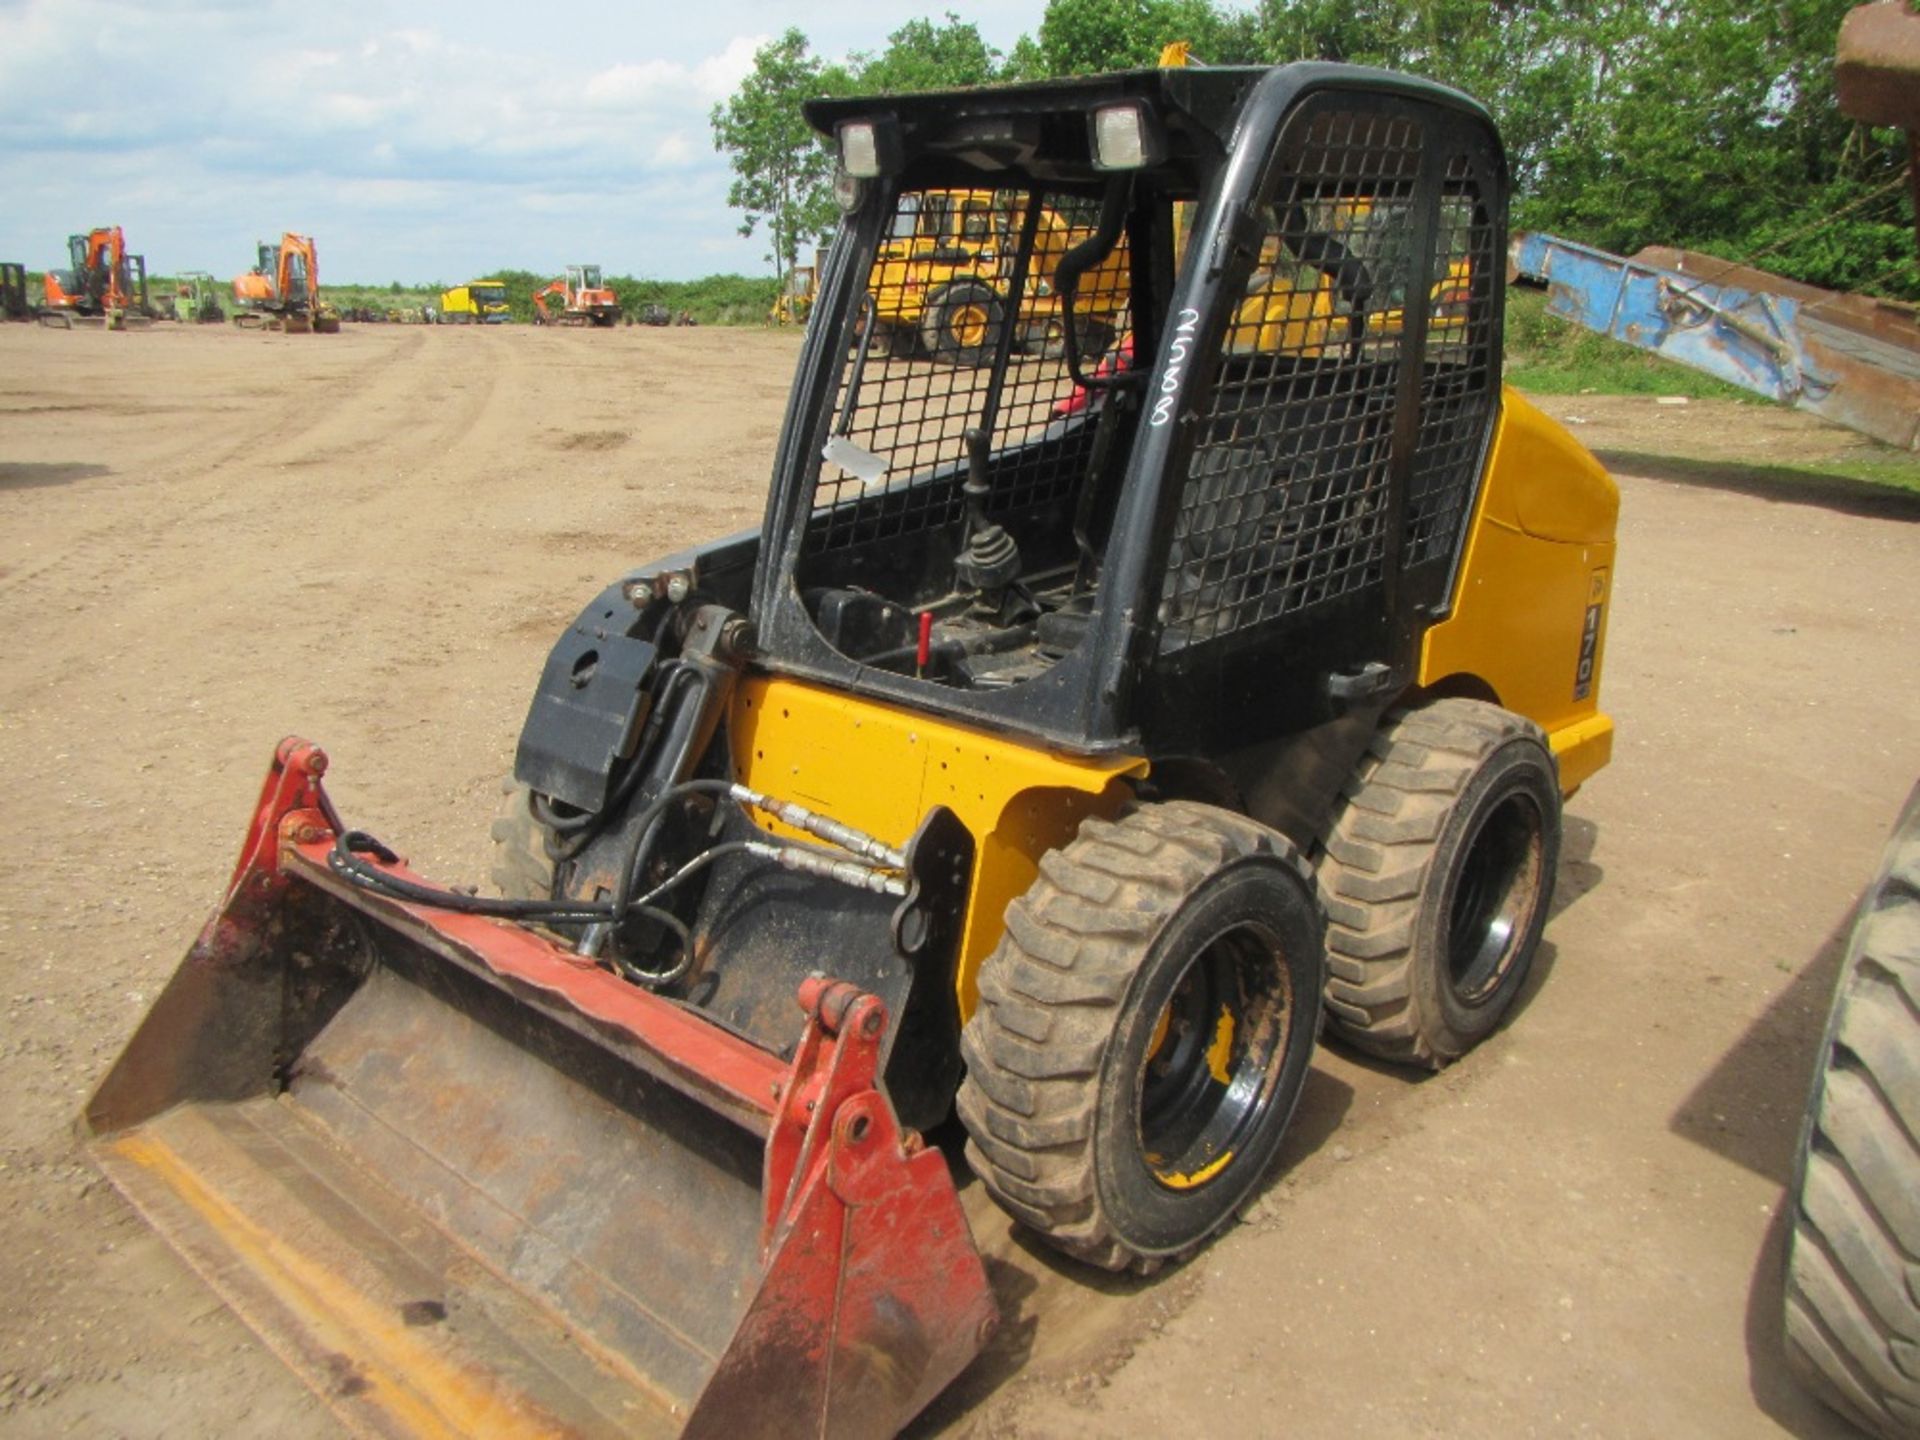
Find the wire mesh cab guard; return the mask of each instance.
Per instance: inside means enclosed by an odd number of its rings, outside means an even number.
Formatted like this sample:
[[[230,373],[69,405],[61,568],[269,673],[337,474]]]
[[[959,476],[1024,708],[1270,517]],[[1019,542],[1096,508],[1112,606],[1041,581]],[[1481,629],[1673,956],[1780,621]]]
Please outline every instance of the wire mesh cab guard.
[[[1258,250],[1228,282],[1233,311],[1221,329],[1211,387],[1202,399],[1161,590],[1162,650],[1171,650],[1266,624],[1290,624],[1343,597],[1386,586],[1390,567],[1412,578],[1424,604],[1438,600],[1429,571],[1444,572],[1457,549],[1497,392],[1495,242],[1485,158],[1408,109],[1341,96],[1303,102],[1280,139],[1278,177],[1260,202]]]
[[[1036,533],[1053,527],[1084,479],[1091,436],[1058,423],[1076,388],[1064,362],[1067,311],[1052,281],[1062,255],[1092,234],[1096,204],[1083,194],[1036,188],[991,190],[916,189],[900,192],[870,267],[859,340],[844,365],[833,405],[833,442],[818,468],[800,581],[845,567],[884,575],[886,556],[868,552],[920,541],[955,530],[962,517],[968,428],[983,428],[992,435],[996,473],[986,509],[1003,524],[1023,520],[1037,543],[1036,561],[1057,563],[1071,554],[1070,535]],[[1071,314],[1081,354],[1098,358],[1129,330],[1130,261],[1125,238],[1078,286]],[[913,557],[929,574],[892,579],[904,604],[937,598],[952,545],[933,540],[935,555]]]
[[[816,389],[797,391],[784,470],[788,509],[775,513],[757,601],[771,665],[1088,749],[1144,744],[1148,751],[1254,743],[1328,722],[1344,703],[1330,692],[1356,671],[1405,680],[1421,628],[1444,612],[1498,404],[1505,162],[1487,116],[1454,92],[1340,67],[1298,66],[1260,74],[1126,77],[1163,107],[1192,106],[1171,161],[1114,179],[1061,148],[969,168],[968,149],[902,109],[919,146],[843,231],[833,313],[822,317]],[[1069,305],[1056,287],[1062,255],[1088,235],[1118,183],[1126,217],[1119,242],[1084,273]],[[971,583],[987,529],[1005,555],[1004,583],[990,593]],[[1070,338],[1084,354],[1079,385],[1061,354]],[[1215,151],[1194,138],[1202,114],[1217,126]],[[1088,107],[1088,95],[1060,86],[1060,107]]]

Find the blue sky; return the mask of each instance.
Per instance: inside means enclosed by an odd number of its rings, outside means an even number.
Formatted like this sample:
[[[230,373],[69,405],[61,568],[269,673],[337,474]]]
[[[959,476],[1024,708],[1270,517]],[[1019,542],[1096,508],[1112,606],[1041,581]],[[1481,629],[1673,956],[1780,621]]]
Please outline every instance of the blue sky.
[[[1002,51],[1039,23],[1045,0],[999,0],[923,11],[860,0],[815,7],[808,19],[771,0],[692,0],[682,5],[565,3],[552,10],[498,0],[400,5],[363,0],[0,0],[0,256],[36,270],[64,263],[67,234],[117,222],[156,274],[198,268],[228,277],[250,264],[254,242],[290,230],[315,236],[323,283],[457,282],[493,265],[555,272],[571,261],[598,262],[610,272],[680,280],[716,272],[769,273],[763,237],[740,238],[738,213],[726,207],[727,162],[713,150],[708,111],[737,88],[758,45],[796,23],[825,57],[882,49],[888,33],[918,15],[952,8]]]

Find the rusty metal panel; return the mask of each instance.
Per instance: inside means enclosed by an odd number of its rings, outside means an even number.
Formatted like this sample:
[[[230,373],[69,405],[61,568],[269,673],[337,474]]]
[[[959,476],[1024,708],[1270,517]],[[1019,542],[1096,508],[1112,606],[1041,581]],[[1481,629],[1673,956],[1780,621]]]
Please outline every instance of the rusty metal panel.
[[[1905,0],[1882,0],[1850,9],[1842,24],[1838,40],[1835,71],[1836,92],[1843,114],[1870,124],[1920,129],[1920,17]]]

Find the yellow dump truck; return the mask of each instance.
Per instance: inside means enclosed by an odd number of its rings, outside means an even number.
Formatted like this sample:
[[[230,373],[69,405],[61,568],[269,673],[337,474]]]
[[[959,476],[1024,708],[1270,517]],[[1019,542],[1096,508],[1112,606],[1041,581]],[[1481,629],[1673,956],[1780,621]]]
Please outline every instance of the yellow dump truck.
[[[441,293],[440,312],[443,323],[463,324],[506,323],[511,315],[504,283],[496,280],[477,280],[451,288]]]

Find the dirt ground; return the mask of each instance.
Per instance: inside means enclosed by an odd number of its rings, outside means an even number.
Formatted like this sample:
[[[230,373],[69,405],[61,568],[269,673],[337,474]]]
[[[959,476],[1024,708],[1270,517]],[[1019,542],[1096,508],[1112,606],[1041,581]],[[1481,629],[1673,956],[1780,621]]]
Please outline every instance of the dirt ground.
[[[1578,397],[1548,404],[1621,475],[1625,511],[1603,699],[1620,725],[1615,761],[1572,802],[1549,939],[1517,1021],[1445,1075],[1415,1079],[1324,1046],[1276,1179],[1239,1225],[1182,1270],[1142,1284],[1091,1277],[1019,1245],[995,1211],[972,1204],[1009,1321],[994,1347],[915,1429],[924,1434],[1060,1437],[1137,1428],[1187,1434],[1817,1436],[1844,1434],[1784,1373],[1777,1337],[1780,1212],[1804,1089],[1847,915],[1920,763],[1920,503],[1803,479],[1798,467],[1856,443],[1796,416],[1750,406]],[[797,341],[791,334],[707,330],[576,332],[349,327],[341,336],[290,337],[165,327],[144,334],[66,333],[0,326],[0,1104],[0,1436],[333,1436],[338,1424],[91,1171],[72,1139],[72,1118],[216,900],[274,741],[295,730],[327,745],[340,808],[445,880],[482,878],[494,795],[548,644],[586,599],[627,564],[756,519]]]

